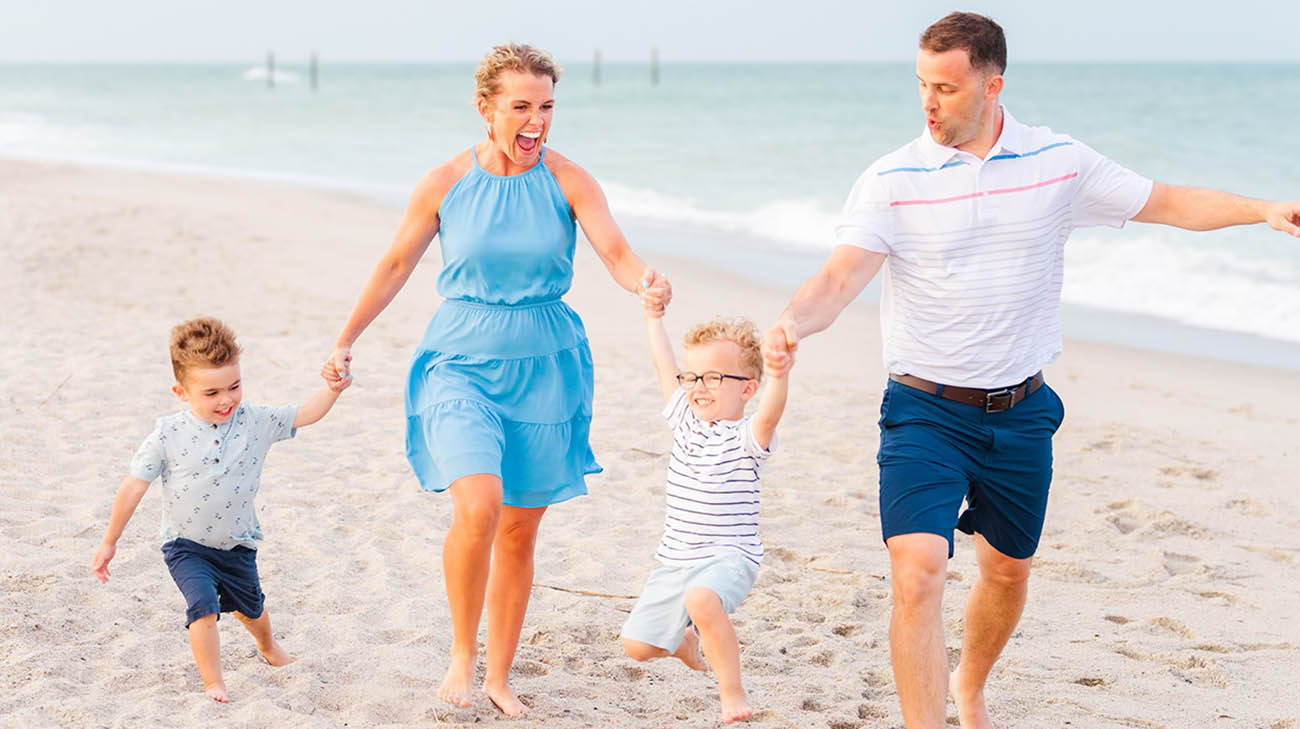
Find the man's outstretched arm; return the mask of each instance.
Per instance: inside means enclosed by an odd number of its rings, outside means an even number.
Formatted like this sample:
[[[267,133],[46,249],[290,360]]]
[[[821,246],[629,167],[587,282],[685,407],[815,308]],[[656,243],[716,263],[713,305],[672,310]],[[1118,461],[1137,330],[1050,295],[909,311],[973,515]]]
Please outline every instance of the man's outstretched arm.
[[[1266,222],[1275,229],[1300,238],[1300,201],[1274,202],[1253,199],[1211,189],[1177,186],[1156,182],[1146,204],[1132,219],[1139,222],[1164,224],[1186,229],[1200,231]]]

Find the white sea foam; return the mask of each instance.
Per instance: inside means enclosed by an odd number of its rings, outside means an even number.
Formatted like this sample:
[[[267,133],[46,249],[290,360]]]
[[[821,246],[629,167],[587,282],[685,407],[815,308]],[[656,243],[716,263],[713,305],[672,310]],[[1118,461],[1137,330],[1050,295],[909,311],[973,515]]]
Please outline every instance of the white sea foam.
[[[274,83],[279,84],[295,83],[299,82],[301,77],[298,73],[285,70],[276,69],[270,74]],[[254,66],[244,71],[241,77],[245,80],[252,81],[266,81],[268,77],[268,69],[264,66]]]

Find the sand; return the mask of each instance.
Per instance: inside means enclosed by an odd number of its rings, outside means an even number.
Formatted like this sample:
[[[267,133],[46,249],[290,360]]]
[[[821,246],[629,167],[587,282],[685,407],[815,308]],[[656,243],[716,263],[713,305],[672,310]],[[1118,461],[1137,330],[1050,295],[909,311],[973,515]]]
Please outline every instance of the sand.
[[[87,569],[130,457],[158,416],[176,411],[166,350],[168,327],[191,315],[219,315],[239,332],[248,402],[298,402],[320,384],[316,374],[364,278],[393,233],[400,210],[342,193],[252,181],[0,160],[0,569],[0,727],[423,727],[497,723],[525,728],[717,726],[715,683],[672,660],[638,664],[624,658],[616,635],[649,570],[662,518],[662,480],[669,443],[636,300],[616,287],[587,248],[581,248],[570,302],[587,322],[597,369],[593,446],[606,471],[589,479],[589,495],[552,507],[542,524],[532,599],[512,677],[531,717],[507,721],[480,694],[470,710],[445,707],[434,696],[451,639],[439,555],[451,512],[448,496],[420,492],[403,456],[402,382],[410,352],[435,306],[436,245],[398,298],[355,347],[357,381],[325,420],[272,449],[257,507],[267,535],[258,558],[276,636],[300,660],[280,670],[265,664],[236,620],[221,620],[223,666],[232,704],[205,699],[182,626],[184,605],[158,553],[158,486],[148,493],[122,538],[107,586]],[[1046,375],[1067,403],[1067,419],[1056,439],[1056,478],[1025,615],[988,684],[994,718],[1007,727],[1298,727],[1295,671],[1300,665],[1300,377],[1286,372],[1072,341]],[[878,524],[875,422],[883,380],[875,308],[857,304],[800,349],[778,451],[764,470],[761,527],[769,553],[752,594],[734,615],[756,727],[900,727],[888,656],[889,568]],[[744,313],[766,326],[791,295],[686,261],[646,254],[672,280],[677,294],[667,320],[671,333],[715,313]],[[960,607],[976,575],[971,542],[962,536],[950,566],[945,613],[951,657],[960,643]]]

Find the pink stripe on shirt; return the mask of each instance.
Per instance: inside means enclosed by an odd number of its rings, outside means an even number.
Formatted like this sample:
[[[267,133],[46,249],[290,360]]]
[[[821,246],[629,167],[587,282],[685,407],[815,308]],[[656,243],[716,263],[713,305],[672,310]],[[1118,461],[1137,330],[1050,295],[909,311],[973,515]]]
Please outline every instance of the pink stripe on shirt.
[[[1079,172],[1073,172],[1056,178],[1024,186],[996,189],[951,197],[926,200],[912,200],[894,201],[890,203],[890,207],[910,205],[936,204],[981,197],[988,195],[1004,194],[1023,191],[1042,187],[1062,182],[1077,177]]]

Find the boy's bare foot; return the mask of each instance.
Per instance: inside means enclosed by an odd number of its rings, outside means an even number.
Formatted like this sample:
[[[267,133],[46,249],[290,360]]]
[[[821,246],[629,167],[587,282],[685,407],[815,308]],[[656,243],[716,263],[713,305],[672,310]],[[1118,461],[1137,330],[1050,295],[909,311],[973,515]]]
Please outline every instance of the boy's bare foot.
[[[497,685],[485,684],[484,693],[493,704],[506,716],[514,718],[520,717],[528,712],[528,707],[518,700],[511,690],[508,685]]]
[[[671,655],[679,659],[689,668],[699,671],[708,671],[708,665],[701,651],[698,631],[692,625],[686,631],[676,651]]]
[[[460,655],[452,655],[444,680],[437,693],[439,699],[449,704],[466,708],[471,707],[470,688],[472,680],[476,655],[471,653]]]
[[[260,653],[269,664],[275,667],[281,667],[290,664],[296,660],[276,642],[272,640],[266,649],[259,648]]]
[[[229,703],[229,701],[224,683],[219,682],[211,684],[205,684],[204,688],[205,694],[214,700],[220,703]]]
[[[746,693],[742,689],[735,694],[720,692],[721,712],[723,723],[749,720],[753,714],[752,710],[748,704]]]
[[[961,678],[961,664],[949,676],[949,692],[957,706],[959,723],[962,729],[993,729],[994,726],[988,713],[982,686],[971,687],[963,684]]]

